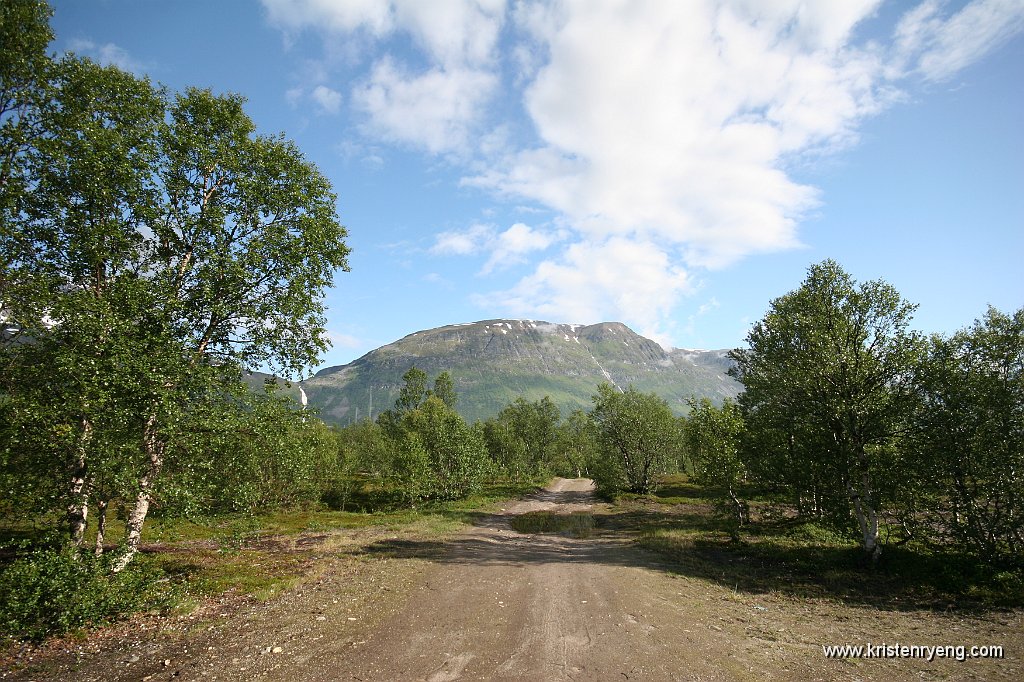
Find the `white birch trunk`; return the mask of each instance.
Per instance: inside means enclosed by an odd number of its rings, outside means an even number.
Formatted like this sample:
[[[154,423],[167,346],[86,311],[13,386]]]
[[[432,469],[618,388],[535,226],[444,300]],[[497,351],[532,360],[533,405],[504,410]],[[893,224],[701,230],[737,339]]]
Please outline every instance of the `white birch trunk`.
[[[144,447],[149,460],[147,472],[141,477],[135,503],[126,523],[126,537],[120,549],[120,555],[115,561],[111,570],[116,573],[124,569],[133,559],[138,550],[143,525],[150,505],[153,485],[162,467],[164,455],[164,445],[156,435],[156,415],[151,415],[144,429]]]
[[[104,550],[103,544],[105,535],[105,523],[108,501],[100,499],[97,503],[97,533],[95,542],[94,551],[96,556],[101,556]]]
[[[81,545],[87,524],[88,510],[88,492],[86,484],[87,476],[87,449],[92,437],[93,428],[91,422],[84,417],[81,422],[81,431],[76,456],[76,460],[73,466],[69,486],[69,500],[67,510],[70,540],[77,547]]]

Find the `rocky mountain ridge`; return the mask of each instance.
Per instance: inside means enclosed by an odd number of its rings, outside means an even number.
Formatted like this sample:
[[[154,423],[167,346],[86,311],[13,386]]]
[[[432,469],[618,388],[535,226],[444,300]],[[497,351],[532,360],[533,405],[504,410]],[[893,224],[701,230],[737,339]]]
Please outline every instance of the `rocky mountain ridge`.
[[[741,386],[726,373],[729,365],[726,350],[700,351],[677,349],[668,351],[619,322],[607,322],[590,325],[562,324],[536,320],[492,319],[419,331],[372,351],[346,365],[326,368],[302,383],[311,405],[318,408],[326,421],[344,425],[368,416],[375,417],[394,403],[405,372],[415,364],[432,378],[444,370],[451,374],[460,399],[457,408],[468,420],[490,418],[518,396],[534,401],[548,395],[566,415],[573,409],[589,409],[597,385],[604,380],[624,389],[627,385],[663,396],[677,413],[683,413],[689,396],[708,397],[717,402],[737,394]]]

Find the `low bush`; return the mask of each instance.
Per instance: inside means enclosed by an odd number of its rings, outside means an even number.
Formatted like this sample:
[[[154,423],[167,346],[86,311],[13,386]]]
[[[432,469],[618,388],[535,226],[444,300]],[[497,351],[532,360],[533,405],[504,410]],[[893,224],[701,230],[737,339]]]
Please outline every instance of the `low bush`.
[[[169,593],[161,595],[156,588],[160,573],[138,561],[116,575],[109,572],[110,559],[64,549],[47,548],[36,550],[14,561],[0,575],[0,593],[5,597],[0,602],[0,633],[4,638],[40,640],[47,636],[75,631],[88,626],[107,623],[131,612],[169,605]]]

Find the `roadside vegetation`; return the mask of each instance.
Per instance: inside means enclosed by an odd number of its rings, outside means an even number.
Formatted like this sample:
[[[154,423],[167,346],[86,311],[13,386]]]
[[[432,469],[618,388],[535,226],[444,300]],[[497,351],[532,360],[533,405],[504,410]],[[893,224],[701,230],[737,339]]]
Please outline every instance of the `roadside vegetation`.
[[[889,543],[877,565],[865,564],[855,533],[839,531],[797,513],[796,509],[763,490],[744,485],[743,493],[750,506],[750,520],[738,534],[730,509],[722,509],[717,491],[698,485],[685,473],[665,477],[655,494],[640,496],[626,493],[617,496],[607,516],[597,516],[597,532],[624,532],[633,536],[639,545],[658,554],[665,570],[713,582],[729,589],[754,594],[772,594],[795,600],[814,600],[899,610],[914,609],[978,611],[1024,607],[1024,570],[982,561],[969,552],[917,542]]]

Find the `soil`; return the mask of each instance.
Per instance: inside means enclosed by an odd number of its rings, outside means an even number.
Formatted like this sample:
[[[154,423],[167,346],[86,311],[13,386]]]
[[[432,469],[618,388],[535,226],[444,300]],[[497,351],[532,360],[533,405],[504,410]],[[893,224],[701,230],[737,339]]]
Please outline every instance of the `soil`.
[[[508,522],[511,516],[533,511],[609,513],[608,506],[594,500],[591,481],[557,479],[543,491],[513,504],[455,537],[440,539],[409,533],[379,531],[338,542],[319,559],[315,572],[278,599],[260,602],[226,596],[174,621],[150,615],[48,648],[26,651],[0,676],[8,679],[143,680],[493,680],[772,680],[1024,679],[1024,611],[1003,611],[972,614],[883,609],[775,593],[753,594],[676,572],[655,555],[638,548],[628,532],[603,527],[582,536],[517,533]],[[1002,659],[927,660],[915,658],[826,660],[822,644],[1003,645]]]

